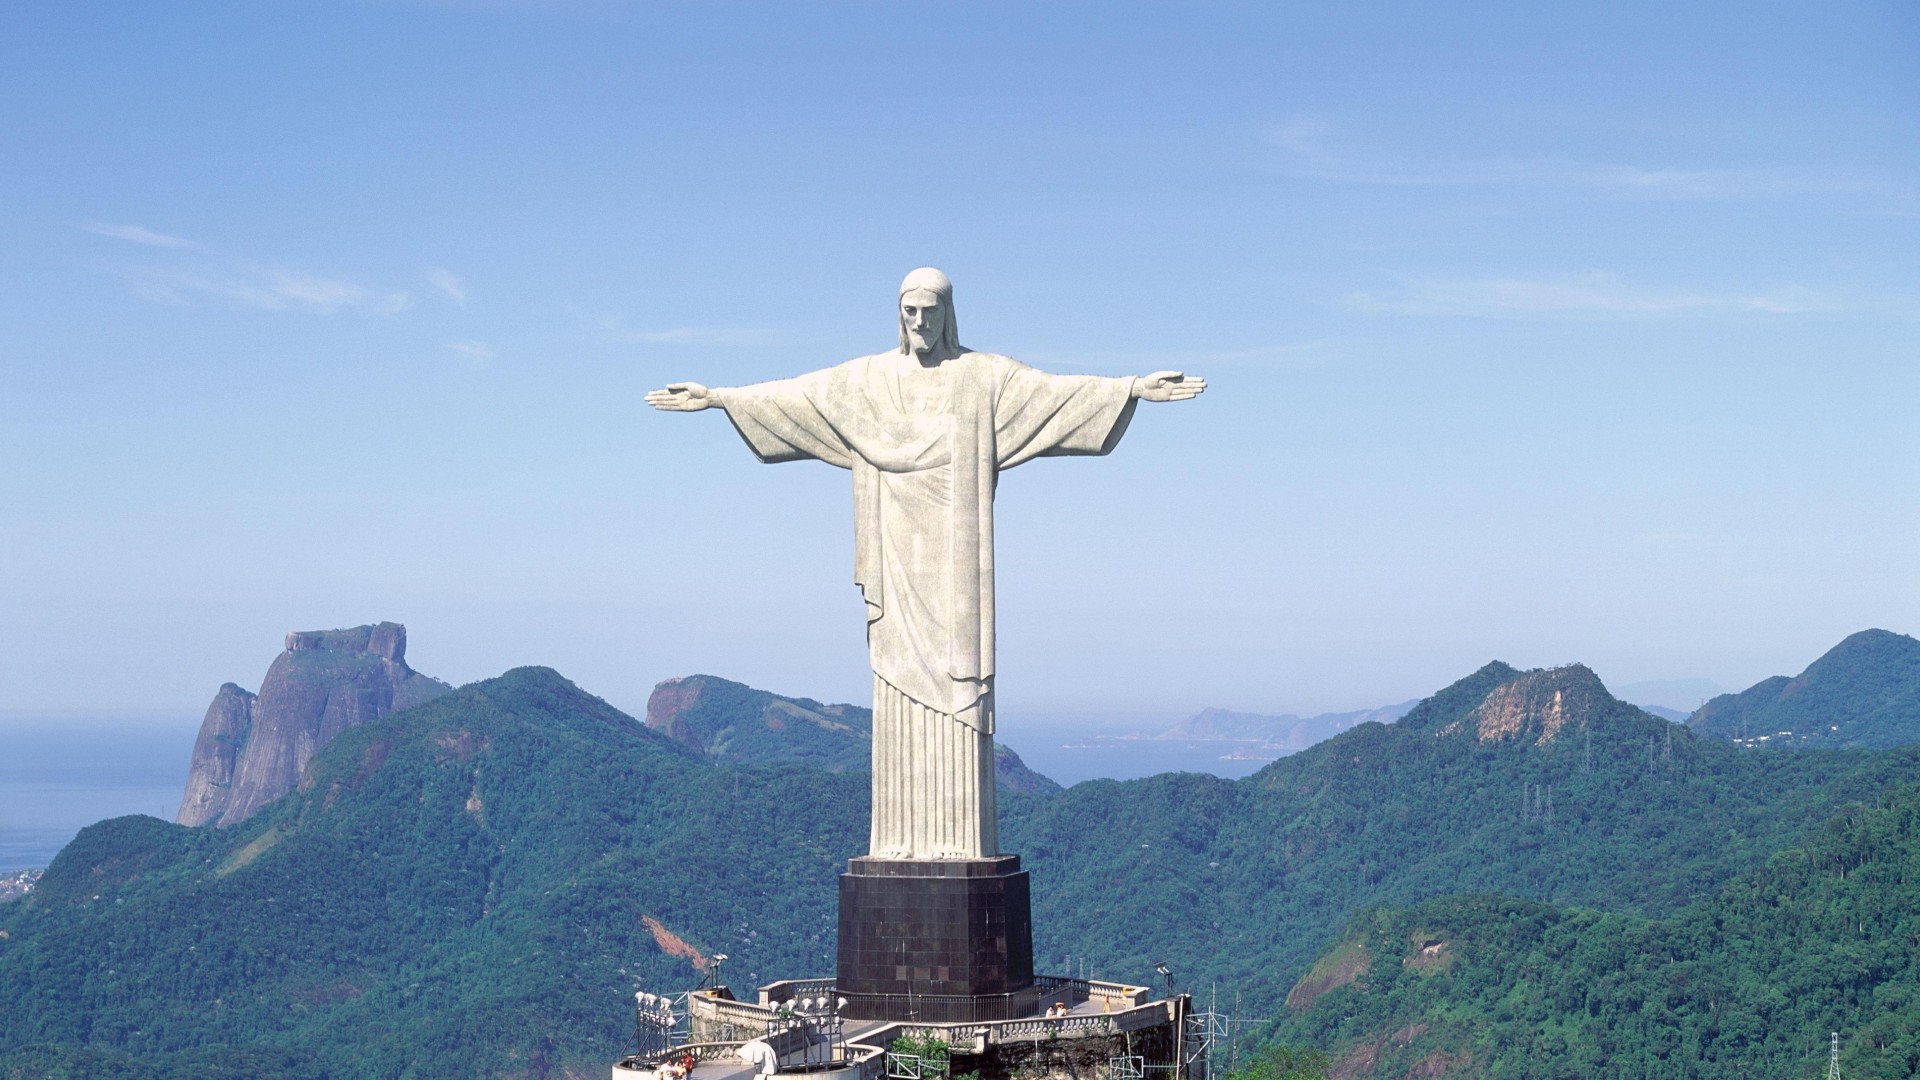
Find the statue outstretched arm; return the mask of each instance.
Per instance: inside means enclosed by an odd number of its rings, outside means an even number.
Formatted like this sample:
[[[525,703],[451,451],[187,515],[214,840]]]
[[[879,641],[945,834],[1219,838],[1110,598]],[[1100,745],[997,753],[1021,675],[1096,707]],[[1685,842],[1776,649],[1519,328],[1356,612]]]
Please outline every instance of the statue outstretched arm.
[[[1206,389],[1205,379],[1195,376],[1189,376],[1177,371],[1161,371],[1135,378],[1131,397],[1154,402],[1180,401],[1196,397]]]
[[[720,408],[760,460],[767,463],[815,458],[842,468],[851,468],[856,455],[839,426],[823,412],[822,402],[833,397],[825,381],[834,369],[802,376],[735,387],[709,387],[693,382],[676,382],[645,394],[645,402],[660,411],[691,412]]]
[[[646,403],[659,410],[668,411],[695,412],[715,407],[725,409],[721,388],[710,388],[694,382],[677,382],[658,390],[649,391],[645,396]]]

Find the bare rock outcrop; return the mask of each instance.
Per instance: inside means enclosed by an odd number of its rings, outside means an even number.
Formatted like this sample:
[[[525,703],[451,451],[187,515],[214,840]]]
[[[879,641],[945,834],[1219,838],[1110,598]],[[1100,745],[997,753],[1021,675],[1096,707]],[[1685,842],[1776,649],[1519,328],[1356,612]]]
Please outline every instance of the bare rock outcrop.
[[[187,825],[233,825],[294,788],[307,761],[345,728],[439,697],[452,687],[412,670],[405,662],[405,627],[392,622],[345,629],[288,633],[285,650],[272,662],[257,696],[232,683],[223,685],[210,705],[197,738],[177,822]]]

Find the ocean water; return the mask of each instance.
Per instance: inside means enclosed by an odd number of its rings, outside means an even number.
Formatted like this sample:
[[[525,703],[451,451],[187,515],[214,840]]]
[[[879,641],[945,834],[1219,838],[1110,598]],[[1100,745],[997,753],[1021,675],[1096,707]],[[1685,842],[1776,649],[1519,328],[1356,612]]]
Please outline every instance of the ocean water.
[[[171,821],[178,807],[200,717],[161,713],[0,711],[0,872],[45,866],[87,824],[113,817],[142,813]]]

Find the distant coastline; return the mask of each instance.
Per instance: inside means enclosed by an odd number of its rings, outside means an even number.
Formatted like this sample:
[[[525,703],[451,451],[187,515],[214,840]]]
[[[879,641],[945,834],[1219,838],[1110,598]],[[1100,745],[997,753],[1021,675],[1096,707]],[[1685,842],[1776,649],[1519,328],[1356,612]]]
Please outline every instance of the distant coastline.
[[[148,814],[172,821],[179,804],[199,718],[185,713],[65,710],[0,710],[0,874],[45,867],[81,828],[98,820],[131,814]]]

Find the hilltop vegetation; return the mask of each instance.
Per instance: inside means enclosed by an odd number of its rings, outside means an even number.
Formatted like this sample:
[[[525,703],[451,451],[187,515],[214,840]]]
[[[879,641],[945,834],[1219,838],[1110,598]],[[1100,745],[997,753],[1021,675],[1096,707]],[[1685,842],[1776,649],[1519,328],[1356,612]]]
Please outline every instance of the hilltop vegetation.
[[[659,682],[648,701],[646,725],[720,762],[740,763],[799,762],[838,772],[869,769],[872,750],[872,711],[868,707],[846,704],[825,704],[809,698],[787,697],[714,676],[698,675]],[[1060,789],[1055,781],[1030,769],[1009,746],[995,741],[996,782],[1002,790],[1025,793],[1049,793]]]
[[[716,768],[545,669],[522,669],[342,733],[312,763],[298,790],[235,829],[188,828],[136,816],[89,827],[52,864],[31,897],[4,908],[0,946],[0,1050],[38,1042],[158,1058],[217,1043],[288,1052],[331,1075],[475,1076],[568,1062],[603,1069],[631,1030],[626,1007],[637,984],[676,989],[697,979],[683,952],[733,954],[732,974],[818,972],[829,969],[836,867],[864,836],[865,779],[795,766]]]
[[[1354,911],[1377,903],[1408,904],[1453,893],[1487,892],[1650,915],[1670,913],[1799,839],[1851,801],[1872,799],[1896,780],[1920,779],[1920,752],[1914,750],[1764,755],[1691,733],[1612,698],[1591,671],[1579,666],[1525,673],[1494,663],[1425,701],[1395,725],[1365,724],[1235,782],[1194,774],[1083,783],[1056,797],[1008,804],[1002,838],[1034,867],[1037,957],[1090,956],[1135,979],[1165,958],[1190,986],[1234,986],[1249,1010],[1271,1010]]]
[[[56,860],[31,896],[0,910],[0,1069],[104,1073],[130,1057],[147,1070],[240,1069],[268,1054],[282,1075],[538,1076],[567,1067],[599,1073],[627,1040],[631,991],[688,987],[706,956],[724,950],[733,985],[830,972],[836,873],[865,846],[869,783],[864,773],[785,761],[737,760],[641,724],[547,670],[528,667],[348,729],[312,758],[295,791],[231,829],[181,827],[142,817],[91,826]],[[1894,782],[1920,783],[1920,749],[1761,754],[1663,722],[1616,700],[1581,666],[1526,672],[1493,663],[1430,698],[1396,724],[1365,723],[1237,782],[1187,773],[1003,794],[1003,839],[1033,873],[1037,967],[1058,972],[1069,954],[1102,976],[1151,984],[1153,963],[1167,960],[1184,989],[1219,984],[1240,994],[1242,1015],[1271,1014],[1357,912],[1387,904],[1402,908],[1465,892],[1505,894],[1527,911],[1574,905],[1624,919],[1676,919],[1852,803],[1874,801]],[[741,718],[715,715],[706,731],[733,729],[746,747]],[[811,729],[850,744],[858,725]],[[741,757],[779,756],[773,742]]]
[[[1364,913],[1297,987],[1271,1035],[1335,1049],[1347,1075],[1416,1076],[1408,1070],[1444,1065],[1487,1078],[1682,1077],[1699,1079],[1822,1076],[1830,1031],[1844,1032],[1842,1070],[1848,1078],[1906,1078],[1920,1068],[1920,786],[1903,785],[1829,823],[1805,846],[1776,853],[1762,869],[1740,876],[1706,899],[1660,920],[1490,896],[1458,897]]]
[[[1694,730],[1752,746],[1808,748],[1892,747],[1920,741],[1920,639],[1872,628],[1849,636],[1795,677],[1773,676],[1738,694],[1721,695],[1706,702],[1687,722]]]

